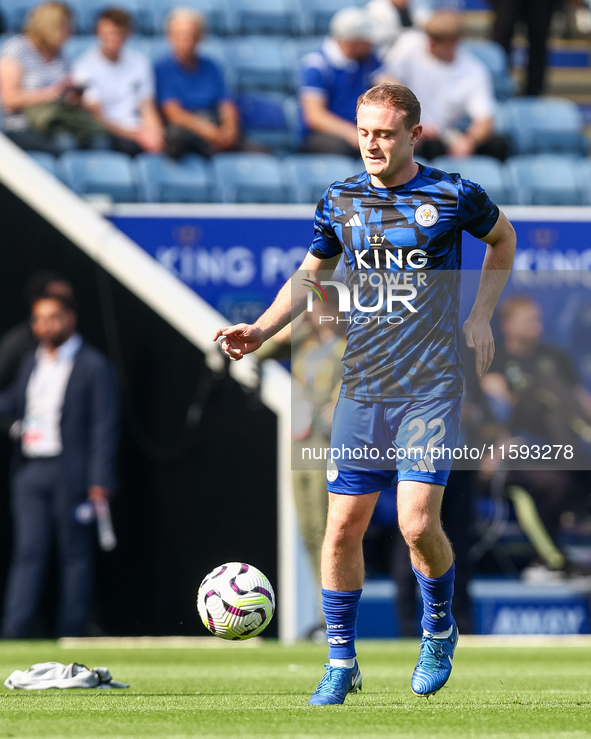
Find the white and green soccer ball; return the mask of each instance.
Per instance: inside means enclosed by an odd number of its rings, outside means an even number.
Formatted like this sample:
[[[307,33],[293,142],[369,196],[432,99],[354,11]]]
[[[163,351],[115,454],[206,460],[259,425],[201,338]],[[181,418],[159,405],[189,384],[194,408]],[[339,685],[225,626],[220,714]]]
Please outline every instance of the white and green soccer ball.
[[[205,577],[199,588],[197,599],[197,609],[206,628],[213,634],[222,638],[232,640],[244,640],[260,634],[266,627],[272,618],[275,608],[275,595],[270,582],[262,572],[251,565],[239,562],[230,562],[216,568]]]

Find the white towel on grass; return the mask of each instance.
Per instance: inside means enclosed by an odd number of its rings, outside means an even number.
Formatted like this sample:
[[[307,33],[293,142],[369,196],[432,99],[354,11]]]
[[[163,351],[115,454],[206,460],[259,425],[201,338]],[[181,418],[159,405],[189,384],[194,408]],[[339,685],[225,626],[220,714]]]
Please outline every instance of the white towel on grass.
[[[67,665],[57,662],[47,662],[35,664],[25,671],[15,670],[4,682],[5,687],[12,689],[34,690],[56,688],[60,689],[77,688],[128,688],[129,684],[113,681],[109,670],[105,667],[96,667],[91,670],[83,665],[72,663]]]

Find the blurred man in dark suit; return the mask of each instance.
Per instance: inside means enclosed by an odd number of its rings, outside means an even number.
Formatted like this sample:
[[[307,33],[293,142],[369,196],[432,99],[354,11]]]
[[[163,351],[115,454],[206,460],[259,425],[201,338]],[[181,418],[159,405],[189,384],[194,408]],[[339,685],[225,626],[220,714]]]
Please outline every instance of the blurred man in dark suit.
[[[92,589],[94,544],[92,528],[76,519],[76,511],[82,502],[107,499],[114,488],[118,419],[116,390],[110,365],[102,354],[84,342],[78,333],[76,309],[72,298],[49,295],[35,298],[32,305],[32,332],[40,345],[23,359],[15,381],[0,394],[0,415],[19,419],[11,430],[15,445],[11,475],[11,488],[15,543],[5,600],[5,610],[2,634],[4,638],[27,638],[42,588],[52,542],[56,539],[61,572],[61,598],[58,625],[59,635],[77,636],[83,632]]]

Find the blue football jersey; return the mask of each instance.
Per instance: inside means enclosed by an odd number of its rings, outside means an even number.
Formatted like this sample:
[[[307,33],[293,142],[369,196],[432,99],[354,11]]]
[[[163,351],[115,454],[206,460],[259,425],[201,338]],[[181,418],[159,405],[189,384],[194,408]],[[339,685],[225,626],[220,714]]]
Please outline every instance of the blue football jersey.
[[[460,397],[463,383],[458,324],[462,230],[481,238],[493,229],[500,212],[480,185],[420,164],[419,171],[411,181],[399,187],[387,188],[374,187],[367,172],[330,186],[318,205],[315,218],[315,235],[309,252],[324,260],[343,253],[346,283],[351,294],[349,311],[338,319],[347,321],[347,347],[343,360],[344,369],[341,396],[362,402],[383,402],[402,397],[421,399],[436,397]]]

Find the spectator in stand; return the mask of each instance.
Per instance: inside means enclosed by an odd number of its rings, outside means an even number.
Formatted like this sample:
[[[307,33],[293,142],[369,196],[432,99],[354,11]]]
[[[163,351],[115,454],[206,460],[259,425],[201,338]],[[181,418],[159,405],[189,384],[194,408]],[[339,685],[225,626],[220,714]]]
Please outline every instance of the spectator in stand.
[[[476,154],[489,155],[504,160],[508,154],[507,139],[494,134],[493,126],[495,103],[491,77],[489,72],[480,60],[459,46],[463,33],[462,14],[452,11],[437,11],[425,23],[425,32],[410,31],[402,36],[387,55],[384,64],[386,73],[413,90],[421,103],[423,132],[414,152],[418,155],[430,159],[443,154],[460,157]],[[464,121],[468,122],[467,128],[462,129]]]
[[[81,56],[74,64],[73,73],[75,84],[84,88],[83,103],[110,134],[113,148],[133,156],[144,151],[156,154],[164,149],[164,129],[155,105],[154,77],[150,62],[144,54],[126,47],[125,43],[132,30],[132,19],[128,13],[115,7],[102,12],[97,21],[96,32],[99,43]]]
[[[371,0],[365,7],[374,25],[375,31],[374,41],[379,53],[380,59],[384,56],[401,34],[413,26],[414,16],[412,4],[409,0]]]
[[[0,63],[0,93],[4,114],[3,128],[6,135],[24,149],[47,151],[54,154],[73,148],[92,145],[97,138],[104,134],[104,130],[81,105],[81,91],[73,85],[62,49],[71,32],[72,13],[65,4],[58,2],[48,2],[37,6],[28,15],[23,34],[10,38],[2,48]]]
[[[204,35],[205,21],[203,15],[189,8],[177,8],[171,12],[167,20],[167,31],[171,54],[158,62],[155,67],[157,90],[157,99],[167,124],[166,141],[167,151],[172,158],[179,158],[190,151],[209,157],[218,152],[244,148],[244,143],[241,139],[238,112],[226,89],[223,74],[214,62],[198,54],[197,47]]]
[[[94,542],[93,529],[76,515],[81,503],[107,500],[114,487],[118,418],[116,393],[112,372],[106,357],[84,342],[78,333],[75,305],[71,298],[42,296],[35,299],[31,308],[32,328],[40,346],[24,358],[14,382],[0,394],[0,415],[19,418],[18,430],[12,429],[15,442],[11,479],[11,499],[14,518],[15,545],[7,586],[2,634],[4,638],[27,638],[30,634],[48,563],[53,535],[58,547],[61,572],[61,594],[58,631],[61,636],[79,636],[83,634],[92,590]]]
[[[515,26],[518,20],[523,19],[526,25],[529,46],[525,95],[532,96],[537,96],[543,93],[545,72],[547,64],[547,43],[553,14],[560,4],[557,0],[492,0],[492,5],[495,12],[495,19],[493,29],[493,40],[500,44],[505,50],[511,65],[511,47]]]
[[[572,469],[587,465],[582,460],[589,446],[591,435],[591,395],[580,382],[569,358],[561,349],[547,345],[540,340],[543,332],[542,312],[538,303],[528,296],[514,296],[499,304],[499,316],[503,343],[497,350],[488,372],[480,382],[489,401],[490,407],[500,425],[506,429],[506,438],[517,437],[521,445],[572,445],[574,452],[573,463],[564,462],[562,470],[550,461],[536,461],[533,454],[526,470],[510,470],[506,480],[507,489],[515,504],[519,520],[519,496],[530,495],[535,502],[540,521],[537,527],[546,533],[551,542],[537,549],[541,559],[523,573],[524,578],[559,579],[577,574],[577,570],[561,550],[559,539],[561,514],[574,506]]]
[[[311,153],[343,154],[356,158],[360,157],[356,123],[356,106],[358,97],[374,84],[380,64],[373,51],[374,25],[365,9],[350,7],[338,11],[331,20],[329,35],[320,50],[304,57],[300,73],[299,97],[305,131],[304,151]]]

